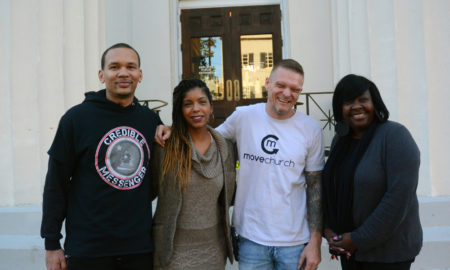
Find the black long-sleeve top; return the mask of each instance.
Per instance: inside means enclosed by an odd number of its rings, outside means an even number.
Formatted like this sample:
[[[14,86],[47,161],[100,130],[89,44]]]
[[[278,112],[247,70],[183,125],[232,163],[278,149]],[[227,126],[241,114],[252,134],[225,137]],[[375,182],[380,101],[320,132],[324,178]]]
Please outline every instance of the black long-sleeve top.
[[[60,245],[62,223],[65,221],[66,236],[64,246],[66,254],[75,257],[96,257],[151,252],[153,248],[151,236],[152,211],[151,202],[151,190],[149,164],[151,146],[157,125],[161,123],[159,116],[147,108],[138,104],[136,99],[129,107],[123,107],[106,99],[105,90],[86,93],[86,98],[83,103],[72,108],[61,118],[55,138],[49,151],[49,166],[44,189],[43,208],[43,216],[40,235],[45,239],[46,250],[58,249]]]

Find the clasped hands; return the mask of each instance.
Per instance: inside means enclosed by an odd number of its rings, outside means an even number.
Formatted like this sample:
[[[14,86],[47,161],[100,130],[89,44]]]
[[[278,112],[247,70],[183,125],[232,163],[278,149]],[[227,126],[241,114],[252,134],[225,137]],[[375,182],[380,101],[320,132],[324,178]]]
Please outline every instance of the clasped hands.
[[[351,233],[349,232],[339,235],[338,235],[330,229],[325,227],[324,234],[329,246],[330,252],[331,253],[336,256],[343,255],[347,257],[348,258],[353,255],[356,249],[351,239]]]

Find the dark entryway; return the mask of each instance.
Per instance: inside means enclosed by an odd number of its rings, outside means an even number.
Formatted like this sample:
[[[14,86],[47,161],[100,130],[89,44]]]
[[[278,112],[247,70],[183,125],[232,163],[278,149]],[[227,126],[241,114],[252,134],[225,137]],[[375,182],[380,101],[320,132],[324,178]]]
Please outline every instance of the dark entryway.
[[[264,6],[232,7],[220,8],[181,10],[182,36],[183,78],[195,77],[204,80],[212,91],[215,119],[213,125],[216,126],[223,122],[225,118],[233,112],[237,106],[266,101],[265,80],[269,75],[274,64],[282,58],[281,48],[282,44],[281,37],[281,18],[279,5]]]

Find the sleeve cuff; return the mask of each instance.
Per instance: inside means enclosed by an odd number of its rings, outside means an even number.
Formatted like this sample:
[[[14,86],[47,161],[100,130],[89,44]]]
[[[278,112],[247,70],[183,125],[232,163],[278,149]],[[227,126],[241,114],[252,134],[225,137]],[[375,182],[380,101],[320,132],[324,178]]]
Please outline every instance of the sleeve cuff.
[[[351,232],[350,236],[354,246],[359,250],[364,249],[364,246],[361,245],[361,240],[358,234],[354,231],[352,232]]]
[[[48,250],[56,250],[61,249],[60,241],[59,240],[51,239],[45,239],[45,249]]]

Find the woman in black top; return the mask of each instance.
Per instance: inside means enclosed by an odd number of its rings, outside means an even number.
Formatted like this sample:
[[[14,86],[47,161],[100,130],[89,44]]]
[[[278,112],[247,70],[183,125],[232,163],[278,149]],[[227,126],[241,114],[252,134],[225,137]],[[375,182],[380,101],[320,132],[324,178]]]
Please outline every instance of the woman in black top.
[[[404,126],[388,120],[389,114],[374,83],[364,77],[351,74],[346,76],[337,84],[333,97],[333,110],[337,124],[336,128],[337,134],[333,141],[331,152],[323,171],[324,221],[324,236],[327,240],[332,254],[340,256],[342,269],[409,269],[412,262],[422,246],[422,232],[418,212],[418,202],[416,194],[420,156],[418,148],[410,134]]]

